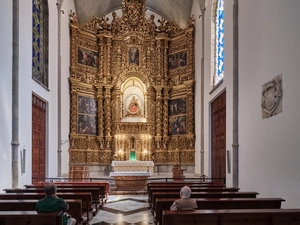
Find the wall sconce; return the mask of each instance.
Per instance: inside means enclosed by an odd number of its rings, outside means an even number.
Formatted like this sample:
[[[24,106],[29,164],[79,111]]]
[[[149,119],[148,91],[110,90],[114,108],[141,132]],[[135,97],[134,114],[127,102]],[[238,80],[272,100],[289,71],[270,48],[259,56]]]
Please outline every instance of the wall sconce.
[[[25,169],[26,155],[26,150],[24,145],[23,150],[20,151],[21,163],[21,173],[24,174],[25,173]]]

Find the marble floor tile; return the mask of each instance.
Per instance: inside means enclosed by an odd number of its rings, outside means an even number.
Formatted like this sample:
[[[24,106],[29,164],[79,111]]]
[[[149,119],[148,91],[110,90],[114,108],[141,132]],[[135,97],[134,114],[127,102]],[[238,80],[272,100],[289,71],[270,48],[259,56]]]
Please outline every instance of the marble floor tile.
[[[107,201],[103,206],[101,210],[96,214],[90,222],[90,225],[146,225],[153,224],[153,217],[148,201],[148,195],[139,195],[135,196],[129,195],[110,195]]]

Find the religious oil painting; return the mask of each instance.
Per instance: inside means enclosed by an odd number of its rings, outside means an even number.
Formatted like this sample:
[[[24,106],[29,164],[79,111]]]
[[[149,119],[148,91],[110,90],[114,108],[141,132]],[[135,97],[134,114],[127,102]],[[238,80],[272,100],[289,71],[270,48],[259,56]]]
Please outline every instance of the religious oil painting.
[[[85,96],[78,96],[78,134],[82,134],[95,135],[97,134],[97,119],[96,115],[97,111],[97,102],[94,98]]]
[[[169,135],[175,135],[186,134],[186,115],[182,116],[175,116],[169,117]]]
[[[78,96],[78,113],[83,114],[89,114],[96,115],[97,109],[97,103],[96,99],[90,97],[82,96]]]
[[[134,46],[133,46],[129,48],[128,53],[129,65],[134,65],[139,66],[139,48],[138,48]]]
[[[99,53],[95,51],[90,50],[80,47],[78,47],[78,63],[83,65],[90,66],[96,68],[100,67],[99,66]]]
[[[96,135],[97,133],[97,123],[96,116],[80,114],[78,114],[78,134]]]
[[[169,103],[168,107],[169,107],[168,113],[170,117],[171,116],[186,114],[186,98],[180,98],[178,99],[170,100]]]
[[[186,51],[182,51],[169,55],[168,62],[168,66],[169,70],[177,69],[178,68],[185,67],[187,64],[187,51],[185,50]]]

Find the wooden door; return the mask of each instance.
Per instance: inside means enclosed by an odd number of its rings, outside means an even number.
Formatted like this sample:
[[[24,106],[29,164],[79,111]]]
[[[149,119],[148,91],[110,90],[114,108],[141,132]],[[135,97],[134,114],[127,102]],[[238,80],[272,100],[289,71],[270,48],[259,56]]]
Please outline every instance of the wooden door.
[[[45,159],[46,151],[46,102],[34,95],[32,95],[32,183],[35,183],[41,181],[45,181],[45,169],[46,157]]]
[[[226,92],[224,92],[216,99],[211,103],[211,156],[212,174],[212,178],[226,178]]]

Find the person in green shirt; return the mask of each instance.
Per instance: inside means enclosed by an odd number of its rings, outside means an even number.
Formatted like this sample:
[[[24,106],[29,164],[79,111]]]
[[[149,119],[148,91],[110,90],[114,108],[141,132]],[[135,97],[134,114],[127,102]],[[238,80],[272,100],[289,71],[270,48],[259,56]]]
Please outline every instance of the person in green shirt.
[[[75,225],[77,221],[68,214],[64,212],[68,210],[69,206],[62,198],[57,197],[56,192],[57,192],[57,188],[55,184],[53,183],[47,183],[44,188],[46,195],[43,199],[39,200],[35,208],[36,212],[46,212],[63,211],[63,225]]]

